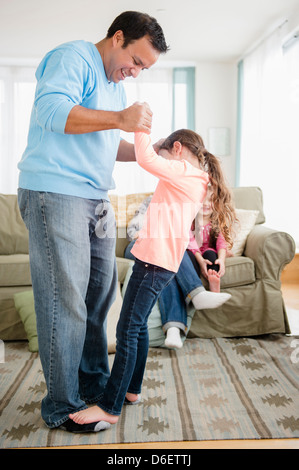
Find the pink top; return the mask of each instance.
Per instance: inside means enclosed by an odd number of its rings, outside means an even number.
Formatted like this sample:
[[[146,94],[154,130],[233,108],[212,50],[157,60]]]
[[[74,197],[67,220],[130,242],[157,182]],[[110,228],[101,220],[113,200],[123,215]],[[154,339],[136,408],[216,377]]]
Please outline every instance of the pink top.
[[[216,251],[215,249],[210,247],[210,235],[211,223],[209,223],[201,227],[202,232],[201,234],[202,244],[200,248],[195,238],[194,231],[190,230],[190,240],[188,245],[188,249],[194,253],[199,252],[202,254],[208,249],[212,249],[214,251],[218,253],[219,249],[223,249],[227,250],[227,244],[225,239],[221,232],[220,234],[219,234],[216,241]]]
[[[152,147],[150,138],[146,133],[135,133],[135,150],[137,162],[143,168],[159,178],[158,184],[146,213],[145,221],[137,239],[131,251],[134,256],[142,261],[161,267],[174,272],[178,271],[182,259],[189,242],[189,229],[206,194],[209,178],[207,173],[195,167],[185,160],[168,160],[157,154]]]

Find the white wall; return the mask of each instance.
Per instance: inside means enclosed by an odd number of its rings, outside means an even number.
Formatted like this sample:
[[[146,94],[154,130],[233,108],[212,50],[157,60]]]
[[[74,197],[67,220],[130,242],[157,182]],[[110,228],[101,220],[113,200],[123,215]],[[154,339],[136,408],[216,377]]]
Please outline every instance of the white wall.
[[[196,70],[196,130],[202,137],[208,150],[209,148],[209,128],[226,128],[230,129],[230,145],[231,151],[229,156],[219,157],[222,163],[225,174],[229,184],[234,187],[235,181],[235,155],[237,100],[237,64],[207,63],[197,63]]]

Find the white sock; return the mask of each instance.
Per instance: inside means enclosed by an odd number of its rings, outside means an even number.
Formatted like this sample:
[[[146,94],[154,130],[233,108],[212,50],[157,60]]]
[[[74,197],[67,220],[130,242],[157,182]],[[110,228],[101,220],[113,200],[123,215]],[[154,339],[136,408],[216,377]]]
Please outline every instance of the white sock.
[[[197,294],[192,298],[192,302],[194,306],[197,310],[213,308],[216,308],[220,306],[225,303],[225,302],[231,298],[231,294],[223,293],[218,293],[207,291],[202,291]]]
[[[183,345],[180,334],[180,329],[176,327],[171,327],[167,330],[165,342],[165,346],[172,348],[182,348]]]

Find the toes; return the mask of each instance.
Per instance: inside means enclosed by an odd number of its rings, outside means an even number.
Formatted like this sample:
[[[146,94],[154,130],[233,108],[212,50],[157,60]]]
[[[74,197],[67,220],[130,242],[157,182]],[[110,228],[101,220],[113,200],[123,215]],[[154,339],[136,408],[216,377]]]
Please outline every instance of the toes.
[[[73,420],[75,423],[80,424],[84,424],[84,419],[81,415],[80,412],[75,412],[77,413],[69,414],[69,418]]]

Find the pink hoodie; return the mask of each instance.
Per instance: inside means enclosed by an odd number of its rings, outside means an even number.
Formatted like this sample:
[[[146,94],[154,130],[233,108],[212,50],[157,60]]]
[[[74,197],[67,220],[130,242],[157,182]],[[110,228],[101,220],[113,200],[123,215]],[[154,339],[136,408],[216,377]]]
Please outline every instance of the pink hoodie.
[[[131,251],[134,256],[140,260],[166,269],[174,272],[178,271],[182,259],[189,242],[189,231],[192,223],[206,195],[209,178],[207,173],[195,167],[185,160],[168,160],[157,154],[152,147],[150,136],[140,132],[135,134],[135,148],[136,158],[139,165],[159,179],[158,184],[146,213],[145,221],[138,238]]]

